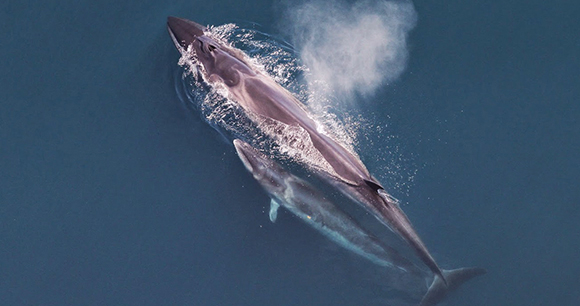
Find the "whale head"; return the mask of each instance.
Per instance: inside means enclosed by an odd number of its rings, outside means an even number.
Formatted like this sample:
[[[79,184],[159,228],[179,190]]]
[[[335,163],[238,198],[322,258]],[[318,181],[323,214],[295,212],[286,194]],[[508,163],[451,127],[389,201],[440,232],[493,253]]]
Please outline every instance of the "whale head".
[[[237,85],[243,75],[254,75],[254,73],[241,54],[225,44],[207,35],[207,28],[197,23],[186,19],[170,16],[167,20],[168,31],[176,47],[182,55],[193,56],[198,64],[203,68],[202,73],[205,79],[210,82],[221,81],[226,85],[231,87]]]
[[[287,179],[290,177],[289,173],[283,169],[280,165],[269,158],[264,154],[260,152],[247,143],[235,138],[233,142],[237,153],[246,168],[270,195],[282,195],[288,187]]]

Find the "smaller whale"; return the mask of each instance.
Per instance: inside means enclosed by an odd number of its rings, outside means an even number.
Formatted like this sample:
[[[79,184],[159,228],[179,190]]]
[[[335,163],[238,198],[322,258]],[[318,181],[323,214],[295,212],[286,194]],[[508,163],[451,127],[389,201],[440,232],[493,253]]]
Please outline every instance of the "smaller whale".
[[[380,240],[364,229],[351,217],[325,198],[322,194],[309,183],[290,173],[265,155],[243,141],[237,139],[233,142],[239,157],[245,166],[271,197],[271,207],[269,215],[272,222],[276,221],[278,208],[282,206],[291,212],[303,221],[339,245],[381,266],[395,268],[420,276],[426,274],[410,261],[401,255],[393,248],[384,244]]]
[[[397,269],[425,279],[431,279],[430,273],[423,271],[393,248],[378,239],[356,222],[353,218],[329,201],[312,185],[287,171],[280,165],[248,144],[236,138],[233,142],[238,155],[246,168],[271,197],[271,206],[269,216],[272,222],[276,221],[278,208],[282,206],[291,212],[303,221],[342,247],[363,257],[380,266]],[[419,306],[433,306],[445,299],[449,292],[453,291],[465,282],[475,277],[487,273],[483,268],[461,268],[453,270],[442,270],[446,281],[437,274],[433,274],[433,280]]]

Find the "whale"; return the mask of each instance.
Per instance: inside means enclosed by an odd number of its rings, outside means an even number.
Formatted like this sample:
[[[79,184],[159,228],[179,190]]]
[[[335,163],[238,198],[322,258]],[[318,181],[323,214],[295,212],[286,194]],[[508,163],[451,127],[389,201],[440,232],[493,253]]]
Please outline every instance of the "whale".
[[[269,217],[272,222],[276,221],[279,207],[283,207],[311,227],[342,247],[382,267],[395,269],[418,279],[431,280],[431,284],[428,288],[419,305],[424,306],[432,306],[444,300],[450,293],[469,280],[487,272],[483,269],[475,267],[450,270],[441,270],[448,281],[446,285],[437,274],[433,277],[402,255],[393,247],[380,240],[357,222],[348,214],[331,202],[316,188],[311,184],[291,173],[278,163],[242,140],[236,139],[233,142],[236,151],[243,164],[271,198]]]
[[[309,183],[286,170],[278,163],[242,140],[235,139],[233,143],[238,156],[246,168],[271,198],[269,217],[272,222],[276,222],[278,207],[283,207],[307,224],[334,242],[346,249],[367,259],[380,266],[398,269],[421,277],[426,276],[424,272],[412,262],[403,256],[394,248],[383,243],[376,237],[356,222],[354,218],[326,199],[322,192]]]
[[[229,98],[238,103],[240,107],[250,114],[266,120],[280,122],[286,125],[298,127],[305,131],[313,147],[330,166],[329,170],[322,168],[315,169],[317,173],[326,178],[339,190],[354,200],[374,215],[377,219],[399,235],[411,246],[415,253],[436,275],[445,280],[443,273],[396,200],[389,196],[384,187],[369,172],[361,160],[338,141],[326,134],[320,132],[319,125],[300,102],[288,91],[274,81],[274,79],[254,67],[244,56],[241,51],[207,35],[205,27],[192,21],[176,17],[168,17],[167,24],[170,35],[175,45],[182,55],[190,55],[199,64],[202,78],[209,84],[226,88],[229,94]]]
[[[329,134],[324,132],[323,126],[317,122],[301,102],[271,77],[256,67],[243,52],[212,36],[204,26],[186,19],[175,17],[167,17],[167,28],[176,48],[182,55],[194,61],[199,68],[200,75],[207,84],[225,89],[228,98],[238,104],[256,122],[269,122],[300,130],[300,139],[291,139],[304,145],[295,148],[309,154],[313,152],[319,156],[322,163],[308,165],[318,175],[327,181],[338,190],[359,204],[383,224],[396,233],[409,245],[416,255],[442,282],[446,283],[445,275],[414,228],[411,222],[398,203],[369,171],[357,155]],[[284,129],[280,129],[278,133],[283,133]]]

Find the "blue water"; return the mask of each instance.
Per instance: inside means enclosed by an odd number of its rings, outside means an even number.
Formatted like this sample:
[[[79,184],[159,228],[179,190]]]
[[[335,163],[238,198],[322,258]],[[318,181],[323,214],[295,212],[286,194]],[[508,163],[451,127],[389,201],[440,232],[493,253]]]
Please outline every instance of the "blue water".
[[[230,145],[197,115],[184,108],[174,88],[179,56],[166,32],[166,16],[177,15],[205,24],[256,22],[265,33],[283,34],[286,8],[277,1],[177,1],[170,4],[157,1],[116,1],[82,2],[6,1],[0,7],[0,305],[389,305],[390,290],[380,285],[381,272],[367,262],[343,251],[286,213],[273,225],[267,219],[268,198],[245,171]],[[437,260],[445,267],[476,265],[488,268],[488,275],[467,284],[448,301],[448,305],[580,305],[580,261],[579,190],[580,166],[577,157],[580,147],[580,6],[571,1],[505,1],[494,3],[480,1],[414,2],[418,20],[409,37],[409,63],[400,78],[371,96],[360,113],[395,138],[368,131],[369,141],[362,143],[361,153],[396,145],[403,169],[416,174],[410,187],[399,194],[405,210]],[[368,160],[372,173],[383,167],[378,161]],[[381,179],[398,181],[379,172]]]

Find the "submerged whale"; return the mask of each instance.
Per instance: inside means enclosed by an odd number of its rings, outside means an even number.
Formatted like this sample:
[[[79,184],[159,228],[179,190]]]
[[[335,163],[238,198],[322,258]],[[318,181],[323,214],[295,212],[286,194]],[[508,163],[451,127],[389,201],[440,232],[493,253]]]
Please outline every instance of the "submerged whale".
[[[228,97],[237,103],[246,112],[258,120],[275,122],[303,130],[308,141],[312,147],[322,158],[328,167],[312,166],[316,173],[325,178],[339,190],[360,204],[381,222],[397,233],[408,243],[423,262],[442,282],[446,283],[445,273],[441,270],[396,200],[389,196],[384,187],[372,176],[358,157],[333,138],[323,132],[320,124],[316,122],[300,102],[289,92],[277,83],[273,79],[256,68],[248,61],[241,51],[233,48],[207,35],[205,27],[185,19],[174,17],[168,17],[167,25],[171,37],[175,45],[182,55],[190,57],[199,65],[201,77],[212,86],[220,86],[226,89]]]
[[[394,248],[384,244],[372,234],[364,229],[350,216],[325,198],[321,192],[307,182],[285,170],[282,166],[245,142],[235,138],[233,142],[237,153],[246,168],[269,195],[271,199],[271,206],[269,216],[271,221],[275,223],[277,216],[277,211],[281,205],[306,223],[336,243],[349,250],[368,259],[377,265],[398,269],[422,277],[426,274],[409,260],[404,257]]]
[[[382,242],[356,222],[353,218],[325,198],[322,193],[307,182],[290,173],[277,163],[245,142],[235,138],[233,142],[238,155],[247,169],[268,194],[271,198],[270,221],[275,222],[278,208],[282,206],[291,212],[307,224],[333,241],[346,249],[363,257],[380,266],[397,269],[420,279],[427,279],[432,278],[432,283],[421,301],[421,306],[435,305],[446,297],[453,290],[472,278],[485,273],[482,268],[464,268],[452,270],[442,270],[449,284],[444,284],[439,276],[431,277],[412,262],[403,256],[394,248]]]

